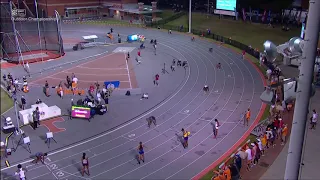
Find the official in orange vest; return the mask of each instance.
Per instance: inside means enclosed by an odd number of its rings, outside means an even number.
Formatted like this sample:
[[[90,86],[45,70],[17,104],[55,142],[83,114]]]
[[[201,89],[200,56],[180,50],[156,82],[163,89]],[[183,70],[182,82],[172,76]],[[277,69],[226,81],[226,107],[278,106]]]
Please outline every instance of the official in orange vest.
[[[72,90],[74,96],[77,88],[77,83],[73,81],[72,84]]]
[[[281,145],[284,145],[286,143],[286,139],[288,132],[288,130],[287,123],[282,130],[282,140],[281,138],[282,142]]]
[[[23,87],[23,91],[24,93],[28,93],[29,91],[28,85],[24,85]]]
[[[63,90],[62,85],[59,85],[58,89],[57,87],[57,93],[62,99],[64,94]]]
[[[244,125],[248,124],[247,125],[248,127],[249,123],[249,122],[251,115],[250,109],[249,109],[246,111]]]

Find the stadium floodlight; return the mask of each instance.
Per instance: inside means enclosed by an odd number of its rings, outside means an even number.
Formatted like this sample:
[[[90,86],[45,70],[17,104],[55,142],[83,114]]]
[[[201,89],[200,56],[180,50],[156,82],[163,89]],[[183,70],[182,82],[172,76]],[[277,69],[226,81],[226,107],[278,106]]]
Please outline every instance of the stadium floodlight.
[[[277,46],[273,43],[271,41],[267,40],[263,45],[264,47],[264,51],[266,58],[269,62],[274,62],[276,59],[278,53],[277,50]]]
[[[293,94],[288,96],[295,96],[295,100],[294,113],[287,158],[286,167],[284,178],[285,180],[296,179],[302,179],[300,172],[303,161],[303,149],[305,136],[305,132],[308,118],[310,97],[314,95],[315,91],[315,88],[312,84],[314,73],[313,69],[315,65],[317,46],[319,37],[320,23],[320,1],[310,0],[309,4],[308,17],[305,31],[305,35],[303,39],[295,37],[290,39],[288,43],[275,47],[271,41],[267,41],[264,43],[265,55],[268,61],[272,60],[278,52],[286,56],[290,61],[294,58],[298,58],[299,72],[299,77],[297,80],[293,79],[285,79],[282,83],[287,90],[283,90],[284,94],[289,91]],[[269,92],[265,92],[263,98],[266,100],[271,101],[272,97]]]
[[[294,37],[290,39],[288,43],[290,52],[295,53],[302,54],[303,44],[304,44],[302,39],[299,37]]]

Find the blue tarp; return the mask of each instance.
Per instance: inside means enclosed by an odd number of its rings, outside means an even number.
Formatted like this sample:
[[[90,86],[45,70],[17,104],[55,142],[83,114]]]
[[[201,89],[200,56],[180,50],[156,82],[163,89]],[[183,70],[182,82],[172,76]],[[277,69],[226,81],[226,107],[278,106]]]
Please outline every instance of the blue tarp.
[[[129,35],[128,37],[127,35],[127,40],[130,41],[138,41],[139,38],[138,35]]]

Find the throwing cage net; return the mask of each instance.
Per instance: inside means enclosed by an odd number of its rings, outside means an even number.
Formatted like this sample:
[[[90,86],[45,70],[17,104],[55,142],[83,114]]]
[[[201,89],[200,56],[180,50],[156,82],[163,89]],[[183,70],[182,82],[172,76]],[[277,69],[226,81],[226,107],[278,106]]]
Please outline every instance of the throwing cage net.
[[[23,64],[27,62],[44,61],[49,59],[53,59],[64,55],[63,43],[61,35],[61,21],[60,16],[56,10],[55,17],[51,18],[46,18],[43,12],[39,14],[37,10],[37,5],[35,1],[36,17],[28,16],[29,15],[19,13],[19,9],[12,8],[11,1],[7,3],[1,3],[0,38],[0,47],[1,57],[6,60],[13,63],[19,63]]]

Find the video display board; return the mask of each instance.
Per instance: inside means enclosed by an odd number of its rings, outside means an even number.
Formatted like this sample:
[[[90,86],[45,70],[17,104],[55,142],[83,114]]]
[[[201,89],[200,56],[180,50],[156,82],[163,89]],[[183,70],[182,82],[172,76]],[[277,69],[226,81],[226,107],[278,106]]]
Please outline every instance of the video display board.
[[[222,10],[233,11],[235,10],[237,2],[237,0],[217,0],[216,3],[216,9]]]

